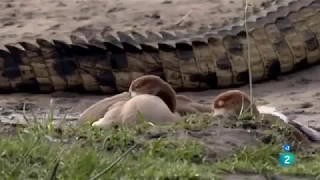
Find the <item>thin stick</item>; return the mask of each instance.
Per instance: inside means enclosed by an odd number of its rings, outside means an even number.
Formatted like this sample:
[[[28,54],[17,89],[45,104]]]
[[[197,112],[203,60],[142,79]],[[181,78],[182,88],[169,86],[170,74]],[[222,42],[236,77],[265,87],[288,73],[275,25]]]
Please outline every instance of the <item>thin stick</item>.
[[[184,22],[186,18],[190,16],[190,14],[194,11],[192,10],[191,10],[187,12],[180,20],[175,23],[174,22],[174,26],[178,26],[183,22]]]
[[[26,103],[24,103],[23,106],[23,116],[24,120],[28,123],[26,124],[30,124],[30,122],[28,118],[27,117],[26,112],[25,108],[26,110]]]
[[[249,79],[250,96],[250,112],[252,116],[253,114],[253,110],[252,106],[253,100],[253,95],[252,78],[251,61],[250,53],[251,55],[250,48],[249,35],[247,23],[247,18],[248,6],[249,4],[247,0],[246,0],[245,7],[244,21],[246,33],[247,43],[247,49],[248,49],[247,53],[248,63]]]
[[[244,105],[244,96],[242,96],[242,104],[240,112],[238,115],[238,120],[243,113]]]

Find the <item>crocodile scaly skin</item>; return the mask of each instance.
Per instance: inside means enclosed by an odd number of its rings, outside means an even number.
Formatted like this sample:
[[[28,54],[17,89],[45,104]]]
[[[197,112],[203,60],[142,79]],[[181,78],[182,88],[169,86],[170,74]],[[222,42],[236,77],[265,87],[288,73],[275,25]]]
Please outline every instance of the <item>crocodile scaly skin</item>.
[[[73,91],[77,92],[114,94],[127,90],[132,80],[146,74],[158,75],[170,83],[175,90],[199,90],[229,87],[243,85],[248,83],[247,45],[246,34],[243,21],[236,19],[233,23],[216,29],[210,29],[205,32],[190,33],[174,31],[148,32],[118,32],[114,34],[97,34],[91,37],[71,35],[67,40],[56,40],[36,39],[36,43],[24,42],[19,42],[15,44],[8,44],[0,50],[0,93],[24,92],[39,93],[46,93],[56,91]],[[289,73],[318,63],[320,59],[319,39],[320,35],[320,0],[280,0],[275,3],[249,16],[248,21],[251,67],[254,82],[277,78],[281,74]]]

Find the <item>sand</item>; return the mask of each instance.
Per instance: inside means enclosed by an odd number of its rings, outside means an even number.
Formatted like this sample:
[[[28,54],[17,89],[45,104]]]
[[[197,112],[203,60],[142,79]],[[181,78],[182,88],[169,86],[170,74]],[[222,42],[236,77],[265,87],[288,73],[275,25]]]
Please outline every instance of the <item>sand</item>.
[[[66,37],[72,33],[92,31],[91,32],[99,31],[110,32],[118,30],[143,29],[150,29],[154,30],[165,29],[179,29],[196,30],[207,25],[215,27],[228,23],[235,17],[240,17],[243,13],[243,1],[209,0],[154,0],[150,1],[136,0],[75,0],[71,1],[57,0],[2,0],[0,3],[0,45],[25,40],[33,40],[38,37],[55,38],[62,38]],[[318,118],[320,111],[320,92],[317,91],[320,86],[320,67],[314,67],[304,71],[280,77],[278,81],[270,81],[254,85],[254,95],[257,100],[258,104],[270,104],[285,112],[290,118],[308,125],[320,127],[320,121]],[[68,93],[54,93],[50,95],[36,95],[22,94],[0,95],[0,107],[1,121],[14,122],[14,120],[21,119],[21,113],[24,102],[31,102],[34,106],[27,106],[27,110],[41,108],[37,112],[42,113],[46,112],[51,98],[53,98],[57,107],[57,113],[68,112],[71,119],[76,116],[84,109],[93,103],[105,97],[106,96],[80,95]],[[182,93],[190,96],[198,101],[210,104],[215,95],[225,90],[211,90],[202,92],[188,92]],[[248,86],[240,87],[240,89],[248,92]],[[264,1],[260,0],[258,4]]]
[[[26,1],[20,0],[2,0],[0,3],[1,12],[0,10],[0,44],[15,42],[19,40],[33,40],[38,37],[55,38],[63,38],[69,35],[73,32],[85,32],[90,31],[110,32],[119,30],[142,29],[148,29],[152,30],[169,29],[196,30],[206,25],[210,25],[214,27],[218,27],[225,23],[228,23],[233,17],[241,17],[243,14],[243,4],[241,0],[234,1],[216,0],[203,0],[199,1],[191,0],[154,0],[150,1],[138,0],[117,0],[113,1],[103,0],[75,0],[71,1],[55,0],[30,0]],[[266,0],[257,0],[257,6]]]

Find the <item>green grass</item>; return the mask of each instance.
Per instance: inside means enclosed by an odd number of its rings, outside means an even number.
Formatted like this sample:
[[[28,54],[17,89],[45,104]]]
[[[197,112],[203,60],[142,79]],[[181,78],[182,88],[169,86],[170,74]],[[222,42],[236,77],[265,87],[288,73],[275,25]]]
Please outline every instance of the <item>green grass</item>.
[[[244,172],[262,174],[268,173],[310,177],[319,177],[320,171],[320,154],[315,146],[299,145],[290,134],[289,130],[280,125],[273,125],[262,122],[258,123],[259,133],[255,133],[256,138],[260,143],[255,146],[247,147],[241,144],[236,146],[241,148],[229,153],[218,154],[219,158],[209,156],[210,142],[215,140],[218,136],[203,138],[189,135],[193,133],[213,132],[222,127],[217,127],[217,121],[205,116],[192,115],[185,118],[184,122],[169,126],[151,126],[144,124],[132,128],[115,126],[107,129],[101,129],[85,125],[78,127],[68,128],[62,132],[48,129],[38,125],[32,125],[26,128],[17,128],[16,133],[8,133],[0,136],[0,179],[75,179],[79,180],[98,179],[218,179],[227,174]],[[294,152],[297,156],[297,161],[295,165],[286,169],[279,165],[278,160],[284,143],[292,143]],[[241,122],[223,120],[222,126],[226,128],[242,129],[253,121]],[[316,151],[313,155],[310,151]]]

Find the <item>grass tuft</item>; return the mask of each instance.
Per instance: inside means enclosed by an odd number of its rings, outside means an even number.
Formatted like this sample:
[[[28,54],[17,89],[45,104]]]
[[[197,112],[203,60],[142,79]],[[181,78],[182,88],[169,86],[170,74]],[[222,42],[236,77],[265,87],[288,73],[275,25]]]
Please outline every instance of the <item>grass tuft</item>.
[[[260,121],[250,120],[222,119],[218,120],[206,115],[189,115],[183,121],[171,126],[147,126],[143,123],[134,127],[115,126],[105,129],[93,127],[88,124],[77,127],[68,127],[61,131],[53,131],[51,127],[40,125],[34,123],[27,127],[16,127],[15,133],[0,136],[0,166],[0,176],[6,179],[131,179],[205,179],[220,178],[233,174],[280,174],[292,176],[317,177],[320,173],[319,167],[320,157],[319,148],[312,145],[302,144],[296,141],[290,129],[275,121],[259,120]],[[280,166],[278,160],[284,143],[289,143],[293,145],[293,151],[297,156],[297,161],[294,166],[286,168]]]

